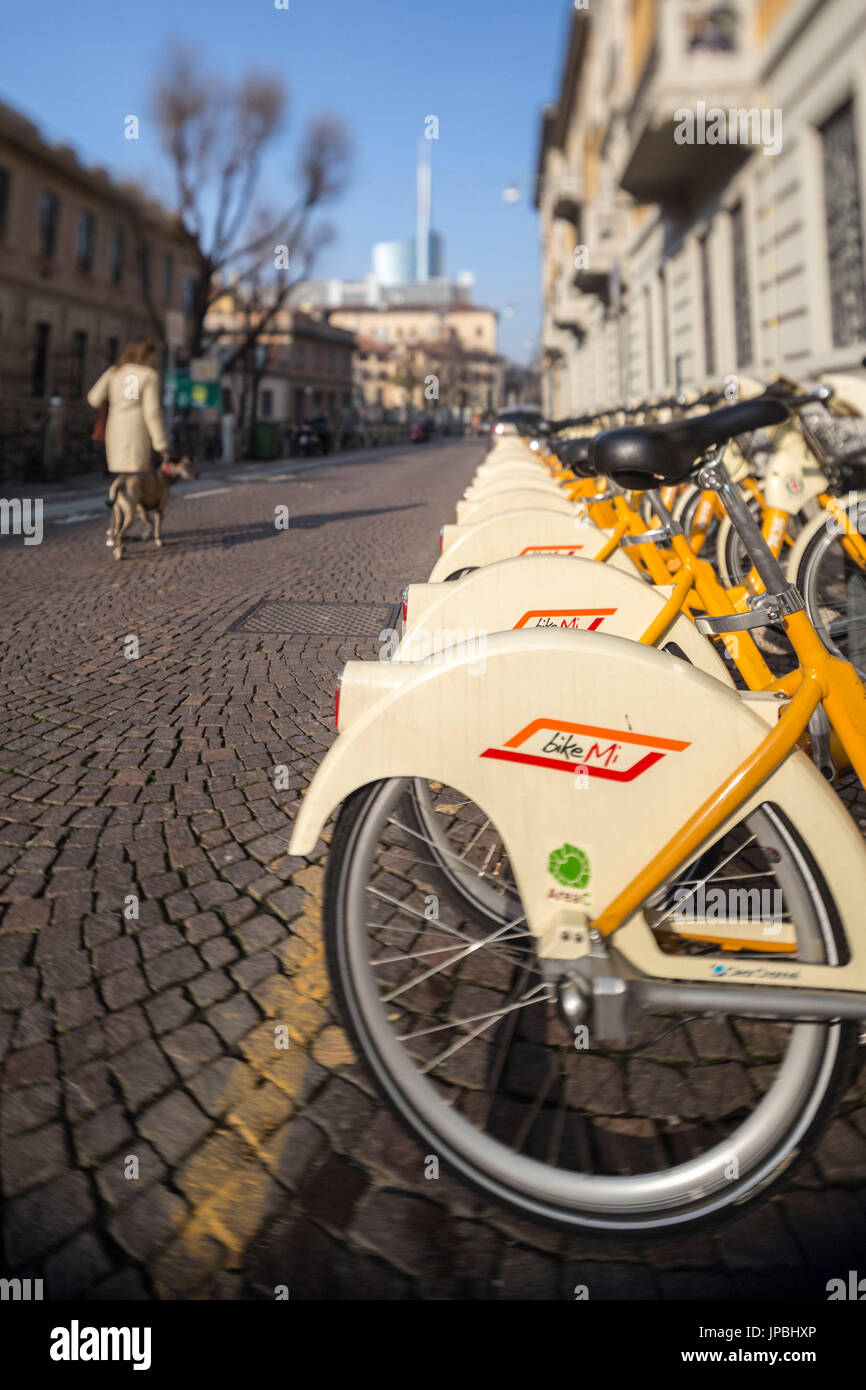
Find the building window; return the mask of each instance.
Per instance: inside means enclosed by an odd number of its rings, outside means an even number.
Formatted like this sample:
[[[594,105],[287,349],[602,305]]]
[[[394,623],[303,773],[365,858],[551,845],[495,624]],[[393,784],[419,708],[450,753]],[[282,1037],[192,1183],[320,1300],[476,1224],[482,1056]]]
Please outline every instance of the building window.
[[[49,260],[53,258],[55,254],[59,216],[59,201],[56,195],[50,192],[43,192],[40,198],[39,207],[39,251],[42,257]]]
[[[109,279],[112,284],[118,284],[122,281],[124,269],[124,233],[120,227],[113,227],[111,234],[109,248]]]
[[[856,139],[853,100],[849,100],[820,128],[824,176],[824,194],[829,270],[833,346],[846,346],[866,339],[866,274],[864,270],[864,247],[862,213],[859,184],[859,153]]]
[[[150,289],[150,247],[148,243],[143,241],[139,245],[137,255],[141,289],[146,295]]]
[[[741,368],[751,363],[753,358],[749,272],[746,242],[744,205],[741,200],[731,211],[732,250],[736,355],[737,366]]]
[[[0,167],[0,241],[6,236],[7,228],[11,181],[9,173],[5,168]]]
[[[116,335],[108,338],[106,346],[106,364],[110,366],[116,362],[118,356],[119,346],[119,341]]]
[[[661,267],[658,272],[660,307],[662,335],[662,368],[663,378],[662,385],[667,384],[671,378],[669,311],[667,281],[664,267]]]
[[[333,372],[335,367],[335,354],[332,348],[328,353],[328,367],[329,371]]]
[[[260,397],[260,414],[262,418],[267,419],[271,418],[273,414],[273,391],[269,389],[262,389]]]
[[[699,249],[703,321],[704,355],[705,371],[708,376],[715,372],[715,356],[714,325],[709,254],[709,235],[706,234],[699,239]]]
[[[163,296],[165,301],[168,302],[172,299],[174,263],[172,253],[165,253],[163,259]]]
[[[87,334],[83,331],[75,331],[72,337],[72,348],[70,368],[70,396],[74,399],[79,399],[84,395],[87,345]]]
[[[183,279],[182,300],[183,313],[190,315],[194,312],[196,297],[196,281],[194,275],[186,274]]]
[[[35,325],[35,334],[31,372],[31,395],[40,398],[46,395],[50,345],[51,324],[40,322]]]
[[[92,271],[95,231],[95,217],[90,211],[82,211],[79,215],[77,233],[76,262],[77,268],[81,271],[88,272]]]
[[[652,313],[651,292],[650,286],[646,285],[643,290],[644,312],[644,331],[646,346],[647,376],[647,388],[652,389],[655,384]]]
[[[737,12],[732,6],[719,5],[708,8],[706,13],[690,15],[686,20],[687,50],[690,54],[701,53],[736,52],[739,46],[737,29],[739,22]]]

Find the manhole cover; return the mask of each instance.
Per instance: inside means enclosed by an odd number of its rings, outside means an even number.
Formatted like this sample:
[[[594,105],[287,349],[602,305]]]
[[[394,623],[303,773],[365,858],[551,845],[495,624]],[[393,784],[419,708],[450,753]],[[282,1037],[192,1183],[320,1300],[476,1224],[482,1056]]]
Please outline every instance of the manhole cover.
[[[237,632],[324,635],[377,636],[382,629],[396,627],[401,611],[399,603],[390,609],[379,603],[354,603],[278,600],[258,602],[228,629]]]

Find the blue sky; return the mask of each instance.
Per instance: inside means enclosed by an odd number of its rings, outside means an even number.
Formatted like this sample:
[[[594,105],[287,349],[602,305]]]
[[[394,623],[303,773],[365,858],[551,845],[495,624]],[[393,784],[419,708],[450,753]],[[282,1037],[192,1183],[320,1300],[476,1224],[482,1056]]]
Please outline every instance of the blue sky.
[[[433,224],[446,234],[447,271],[474,270],[477,302],[516,312],[500,321],[500,349],[519,360],[527,359],[526,341],[540,334],[538,221],[531,199],[541,107],[554,96],[563,57],[570,10],[568,0],[292,0],[288,10],[276,10],[274,0],[157,0],[134,6],[113,0],[40,0],[40,4],[5,9],[1,97],[34,119],[47,137],[71,143],[86,162],[101,163],[121,177],[147,181],[155,194],[170,197],[165,163],[148,122],[151,79],[172,40],[180,39],[198,48],[212,70],[232,79],[254,66],[279,73],[292,91],[292,117],[287,136],[265,170],[268,196],[279,207],[289,195],[296,136],[307,115],[329,110],[346,120],[357,152],[347,195],[328,212],[338,236],[322,257],[315,274],[360,277],[368,270],[371,243],[414,232],[416,146],[428,114],[439,117],[440,139],[433,143]],[[137,143],[123,139],[123,118],[130,113],[141,116],[141,138]],[[524,197],[515,205],[502,201],[502,190],[516,182]]]

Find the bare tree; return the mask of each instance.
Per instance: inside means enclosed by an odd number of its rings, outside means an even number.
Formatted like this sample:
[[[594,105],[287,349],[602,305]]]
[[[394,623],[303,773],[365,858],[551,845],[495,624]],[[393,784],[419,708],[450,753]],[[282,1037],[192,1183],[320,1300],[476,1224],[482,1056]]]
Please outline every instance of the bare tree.
[[[447,407],[450,413],[458,412],[462,415],[472,393],[472,357],[465,348],[456,330],[450,328],[439,337],[431,348],[431,358],[433,370],[438,378],[439,402]]]
[[[289,99],[281,79],[262,72],[250,72],[233,88],[205,71],[196,55],[178,46],[161,67],[152,98],[164,148],[172,167],[178,216],[195,267],[192,297],[190,353],[199,356],[213,339],[204,326],[208,311],[222,292],[230,274],[240,282],[269,282],[270,292],[262,313],[248,315],[245,331],[225,366],[230,367],[248,352],[279,311],[293,284],[307,276],[316,254],[330,236],[330,229],[317,221],[317,209],[339,196],[345,186],[352,151],[344,124],[331,115],[312,119],[302,138],[297,165],[297,196],[285,207],[276,211],[257,197],[263,160],[284,129]]]
[[[390,379],[392,383],[405,391],[406,397],[407,418],[416,405],[416,394],[425,381],[425,371],[420,345],[413,344],[403,346],[398,355],[394,370]]]

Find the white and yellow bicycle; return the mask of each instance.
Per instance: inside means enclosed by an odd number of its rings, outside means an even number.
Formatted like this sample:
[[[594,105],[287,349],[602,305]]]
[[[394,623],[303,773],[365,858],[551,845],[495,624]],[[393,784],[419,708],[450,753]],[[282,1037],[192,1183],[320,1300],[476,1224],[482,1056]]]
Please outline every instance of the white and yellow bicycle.
[[[349,1033],[388,1102],[427,1148],[493,1198],[568,1228],[645,1235],[732,1217],[783,1184],[826,1129],[844,1090],[866,1005],[866,848],[843,802],[800,745],[807,730],[817,751],[834,734],[862,782],[866,780],[866,692],[855,670],[824,647],[722,462],[725,442],[737,434],[778,424],[787,413],[778,400],[761,397],[690,420],[613,429],[591,440],[586,470],[633,489],[672,485],[691,477],[720,497],[765,586],[746,613],[698,620],[703,633],[730,638],[770,622],[782,625],[797,659],[791,673],[762,690],[739,692],[728,678],[636,638],[642,634],[527,625],[487,635],[482,661],[476,644],[458,641],[431,661],[349,662],[340,682],[339,734],[302,802],[291,853],[310,854],[329,815],[340,805],[327,865],[324,928],[331,975]],[[732,921],[734,901],[750,909]]]

